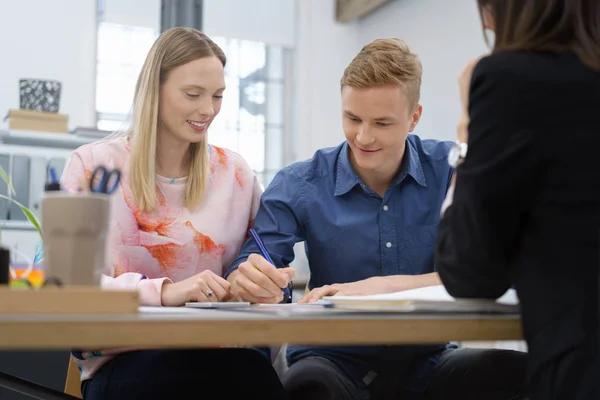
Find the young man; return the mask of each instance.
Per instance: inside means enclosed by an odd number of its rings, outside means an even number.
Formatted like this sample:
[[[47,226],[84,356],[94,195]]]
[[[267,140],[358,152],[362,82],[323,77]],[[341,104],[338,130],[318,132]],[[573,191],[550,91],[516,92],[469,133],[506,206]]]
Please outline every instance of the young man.
[[[452,174],[447,158],[451,143],[420,139],[410,134],[418,123],[423,109],[419,102],[422,68],[417,56],[410,51],[404,42],[396,39],[380,39],[365,46],[346,69],[341,80],[343,125],[346,141],[335,148],[318,150],[312,159],[290,165],[279,172],[264,193],[254,227],[262,238],[275,266],[268,263],[250,240],[244,247],[240,256],[233,264],[228,275],[233,291],[242,299],[253,302],[277,303],[283,300],[283,290],[293,278],[293,271],[285,267],[294,259],[293,244],[305,240],[311,275],[309,286],[312,290],[300,302],[310,302],[331,294],[370,294],[398,291],[440,284],[439,278],[433,267],[433,256],[441,208]],[[525,354],[490,350],[457,349],[447,344],[421,346],[374,346],[346,347],[289,346],[287,355],[290,368],[282,379],[291,399],[339,399],[398,398],[491,399],[505,400],[518,398],[525,385]]]

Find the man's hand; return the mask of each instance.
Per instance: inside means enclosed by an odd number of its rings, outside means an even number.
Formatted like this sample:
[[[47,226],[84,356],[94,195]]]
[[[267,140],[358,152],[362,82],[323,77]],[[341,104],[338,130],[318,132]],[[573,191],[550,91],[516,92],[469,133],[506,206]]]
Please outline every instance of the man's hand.
[[[277,268],[260,255],[256,254],[251,254],[246,261],[240,264],[237,271],[235,271],[230,275],[229,279],[232,284],[232,292],[235,298],[253,303],[267,303],[274,304],[283,301],[283,293],[282,289],[286,288],[295,277],[295,270],[289,267],[285,268]]]
[[[341,295],[366,295],[382,293],[386,293],[394,290],[393,289],[390,280],[391,277],[374,277],[351,283],[327,285],[322,287],[316,288],[301,298],[297,303],[311,303],[320,299],[326,296]]]
[[[322,287],[316,288],[301,298],[297,303],[311,303],[327,296],[344,295],[355,296],[379,294],[395,292],[442,284],[437,273],[430,273],[422,275],[400,275],[373,277],[363,280],[351,283],[327,285]]]
[[[312,303],[321,299],[327,296],[333,296],[339,293],[341,288],[348,284],[335,284],[331,285],[327,285],[320,287],[312,289],[309,293],[305,294],[298,302],[299,304],[308,303]]]
[[[230,296],[230,283],[210,270],[206,270],[196,275],[176,283],[164,282],[161,293],[161,301],[163,306],[170,306],[175,307],[182,306],[187,302],[207,302],[226,301]]]

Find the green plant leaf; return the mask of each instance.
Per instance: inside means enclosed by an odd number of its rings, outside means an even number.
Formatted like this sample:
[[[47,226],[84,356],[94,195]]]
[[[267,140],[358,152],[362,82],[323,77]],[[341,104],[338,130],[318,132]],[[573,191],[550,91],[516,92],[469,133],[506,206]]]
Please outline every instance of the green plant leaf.
[[[40,225],[37,219],[33,213],[26,207],[17,201],[4,195],[0,195],[0,198],[6,200],[15,204],[19,207],[26,217],[34,226],[40,235],[41,237],[42,235],[42,230]]]
[[[34,226],[40,235],[41,237],[42,233],[41,227],[39,222],[33,213],[27,208],[21,205],[19,205],[20,208],[23,213],[26,217]]]
[[[12,184],[5,170],[0,165],[0,176],[2,179],[7,185],[12,195],[15,195],[16,193]]]

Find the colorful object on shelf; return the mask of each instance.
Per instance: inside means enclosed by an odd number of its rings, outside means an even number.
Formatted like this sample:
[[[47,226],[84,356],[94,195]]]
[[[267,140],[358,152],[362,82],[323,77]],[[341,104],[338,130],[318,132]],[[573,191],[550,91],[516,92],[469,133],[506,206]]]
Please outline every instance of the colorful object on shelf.
[[[43,286],[44,280],[44,272],[42,269],[38,269],[34,268],[27,274],[28,265],[20,264],[13,264],[12,266],[16,279],[11,275],[9,285],[12,288],[26,288],[30,287],[39,288]]]
[[[28,263],[22,262],[13,262],[11,265],[12,271],[9,286],[12,288],[27,288],[29,287],[38,288],[42,287],[45,278],[43,260],[44,255],[43,250],[43,244],[41,240],[37,246],[35,255],[33,261],[33,265],[30,270]]]

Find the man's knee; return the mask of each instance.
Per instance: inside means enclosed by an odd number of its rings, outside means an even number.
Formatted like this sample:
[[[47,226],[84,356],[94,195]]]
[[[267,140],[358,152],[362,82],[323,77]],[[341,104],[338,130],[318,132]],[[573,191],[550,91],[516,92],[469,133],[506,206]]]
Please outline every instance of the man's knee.
[[[442,357],[440,367],[450,371],[450,370],[465,374],[485,375],[489,373],[492,375],[501,371],[502,375],[507,374],[517,377],[525,381],[528,358],[527,353],[511,350],[463,348],[449,351]]]
[[[309,358],[302,359],[291,365],[282,377],[282,382],[286,388],[295,389],[309,385],[314,386],[319,386],[331,381],[335,378],[338,372],[334,364],[330,361],[324,358],[318,357],[307,357]]]
[[[499,399],[506,399],[521,398],[526,393],[527,381],[526,373],[527,365],[527,353],[509,350],[489,349],[475,349],[466,348],[448,351],[443,355],[428,388],[429,398],[451,398],[474,399],[480,398]]]
[[[352,393],[353,389],[351,380],[333,362],[325,358],[319,357],[309,357],[298,361],[290,366],[288,370],[282,375],[282,383],[286,391],[289,400],[303,399],[326,400],[335,400],[348,398],[348,393]]]

